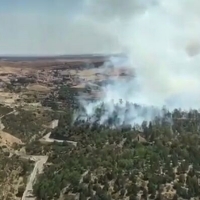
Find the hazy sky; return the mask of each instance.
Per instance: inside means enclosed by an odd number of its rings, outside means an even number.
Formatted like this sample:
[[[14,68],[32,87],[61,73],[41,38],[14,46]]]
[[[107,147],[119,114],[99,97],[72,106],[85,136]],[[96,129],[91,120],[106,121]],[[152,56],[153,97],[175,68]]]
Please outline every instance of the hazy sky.
[[[126,0],[125,2],[121,0],[0,0],[0,54],[70,54],[93,53],[118,53],[124,51],[125,48],[120,41],[122,37],[122,30],[129,26],[130,19],[131,19],[136,15],[144,11],[148,5],[154,3],[156,0]]]
[[[69,27],[70,21],[71,23],[76,14],[81,12],[81,0],[72,1],[74,0],[58,0],[60,1],[52,0],[33,0],[35,1],[19,0],[15,1],[11,0],[0,0],[0,54],[44,54],[65,53],[66,49],[63,49],[65,41],[62,41],[67,37],[67,33],[70,32]]]
[[[89,0],[0,0],[0,54],[69,54],[92,53],[113,53],[125,51],[129,52],[131,61],[141,86],[139,96],[146,100],[144,101],[154,105],[175,104],[181,107],[200,107],[200,66],[200,0]],[[132,84],[126,83],[127,90],[122,85],[121,89],[117,86],[115,90],[120,97],[125,96],[123,91],[128,91],[127,98],[136,101],[136,97],[128,92],[132,90]]]
[[[88,53],[102,53],[106,51],[110,51],[109,47],[110,41],[109,37],[105,39],[103,30],[98,30],[95,20],[90,20],[91,15],[89,15],[90,4],[89,0],[16,0],[0,0],[0,54],[65,54]]]
[[[53,14],[57,15],[59,14],[63,14],[74,13],[72,12],[76,9],[80,9],[81,3],[84,1],[79,0],[73,1],[75,0],[41,0],[43,1],[37,0],[32,1],[20,0],[15,1],[11,0],[1,0],[1,5],[0,9],[1,13],[9,14],[11,13],[18,14],[16,13],[26,14],[30,13],[31,14],[45,14],[49,15]]]

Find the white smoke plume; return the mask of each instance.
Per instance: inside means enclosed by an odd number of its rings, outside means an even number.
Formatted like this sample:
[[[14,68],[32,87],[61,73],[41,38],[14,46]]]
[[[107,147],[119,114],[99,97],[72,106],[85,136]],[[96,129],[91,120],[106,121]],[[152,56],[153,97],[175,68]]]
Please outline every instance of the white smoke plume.
[[[125,50],[128,54],[129,62],[127,67],[135,71],[135,78],[122,80],[118,79],[113,81],[113,83],[104,87],[105,97],[97,102],[85,105],[86,112],[89,116],[93,116],[94,112],[100,103],[104,102],[107,110],[100,121],[103,123],[115,110],[112,103],[112,99],[117,100],[122,99],[122,103],[118,106],[124,107],[119,110],[120,124],[126,121],[133,123],[145,120],[151,120],[153,117],[164,114],[161,112],[163,105],[170,109],[179,108],[188,110],[191,108],[199,109],[200,105],[200,24],[200,2],[197,0],[159,0],[161,1],[133,0],[124,1],[98,0],[94,1],[88,0],[88,15],[92,17],[92,21],[105,28],[105,33],[117,40],[121,50]],[[126,101],[142,105],[143,109],[128,108],[122,106]],[[111,59],[115,66],[122,65],[121,60]]]

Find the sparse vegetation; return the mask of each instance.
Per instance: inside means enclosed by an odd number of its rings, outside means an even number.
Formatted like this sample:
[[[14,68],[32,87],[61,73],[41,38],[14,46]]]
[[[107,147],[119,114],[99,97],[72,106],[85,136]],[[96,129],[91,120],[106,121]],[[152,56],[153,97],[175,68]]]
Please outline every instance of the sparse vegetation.
[[[2,104],[0,104],[0,117],[1,117],[13,111],[13,109],[7,106],[5,106]]]
[[[0,197],[7,199],[20,199],[25,190],[29,175],[33,171],[34,163],[23,158],[28,155],[49,156],[43,172],[35,175],[34,194],[38,200],[66,199],[93,200],[102,200],[121,199],[125,200],[160,199],[197,199],[200,195],[200,162],[199,158],[200,142],[200,131],[199,127],[200,113],[196,110],[186,112],[176,109],[172,113],[168,112],[162,119],[158,118],[150,123],[143,122],[142,128],[128,126],[115,126],[118,119],[117,114],[110,118],[104,125],[99,125],[98,121],[104,111],[103,107],[97,109],[94,118],[95,122],[91,124],[89,120],[78,120],[72,124],[73,114],[80,107],[76,98],[78,89],[71,88],[73,77],[68,74],[61,76],[60,70],[67,69],[64,63],[47,64],[41,69],[42,61],[36,64],[37,76],[35,71],[28,79],[24,78],[22,72],[18,69],[13,67],[21,78],[7,83],[3,89],[12,95],[16,93],[19,97],[19,101],[7,102],[5,97],[5,105],[0,103],[0,114],[3,129],[6,133],[0,135],[6,136],[9,141],[9,133],[20,139],[25,143],[9,144],[1,144],[0,155]],[[49,137],[60,141],[42,143],[40,139],[50,133]],[[58,127],[50,128],[50,122],[55,119],[59,119]],[[43,85],[38,93],[37,88],[40,83]],[[53,77],[52,81],[45,77]],[[55,65],[61,68],[55,70]],[[36,81],[36,85],[29,86]],[[28,61],[25,65],[31,65]],[[36,102],[43,105],[35,105]]]
[[[15,113],[10,114],[5,116],[2,120],[3,125],[5,126],[4,131],[8,132],[21,139],[24,141],[28,142],[30,138],[34,136],[39,137],[37,136],[41,137],[41,133],[45,130],[45,126],[43,125],[48,125],[53,119],[54,115],[52,112],[48,111],[40,110],[36,110],[36,112],[26,110],[19,108],[18,108]]]
[[[64,70],[68,73],[68,68],[79,69],[83,63],[74,61],[69,63],[61,61],[48,61],[29,58],[24,60],[6,58],[6,60],[1,60],[0,75],[1,104],[0,105],[1,128],[3,131],[0,135],[0,146],[4,149],[1,154],[1,169],[5,168],[5,173],[1,172],[0,184],[1,192],[0,197],[4,199],[20,199],[25,190],[28,176],[33,168],[34,163],[31,163],[31,170],[28,169],[24,176],[17,174],[21,173],[21,167],[25,161],[21,160],[23,156],[36,155],[46,155],[51,157],[55,148],[58,153],[62,145],[66,149],[67,144],[70,151],[74,146],[67,143],[61,144],[54,143],[52,144],[41,143],[39,139],[51,131],[50,122],[55,119],[60,119],[59,126],[65,128],[71,120],[72,114],[72,109],[77,108],[77,102],[75,96],[78,94],[70,87],[74,77],[67,74],[62,76],[60,71]],[[46,165],[51,167],[51,162]],[[77,174],[77,180],[81,177]],[[63,133],[60,134],[62,137]]]
[[[33,168],[33,163],[27,160],[23,160],[19,158],[19,156],[12,155],[5,147],[1,147],[0,150],[0,186],[1,190],[0,191],[0,195],[1,199],[6,199],[11,200],[15,199],[16,195],[22,196],[23,195],[17,193],[19,193],[19,188],[23,189],[26,185],[28,176],[29,176]]]

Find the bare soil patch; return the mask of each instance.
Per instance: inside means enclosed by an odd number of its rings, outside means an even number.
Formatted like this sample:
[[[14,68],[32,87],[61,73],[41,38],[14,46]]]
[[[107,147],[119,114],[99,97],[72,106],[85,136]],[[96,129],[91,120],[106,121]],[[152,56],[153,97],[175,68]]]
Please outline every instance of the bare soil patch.
[[[22,145],[23,143],[20,139],[6,132],[2,131],[0,131],[0,143],[1,145],[5,145],[11,147],[14,143],[17,144],[18,144]]]
[[[30,91],[45,92],[51,91],[49,90],[51,89],[46,86],[38,84],[32,84],[30,85],[26,88]]]

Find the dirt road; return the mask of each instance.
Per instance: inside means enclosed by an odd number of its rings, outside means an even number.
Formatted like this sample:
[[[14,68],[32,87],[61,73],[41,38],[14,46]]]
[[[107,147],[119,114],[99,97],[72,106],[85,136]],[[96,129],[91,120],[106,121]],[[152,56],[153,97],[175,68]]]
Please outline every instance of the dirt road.
[[[38,174],[42,173],[43,169],[43,166],[46,162],[48,158],[48,156],[30,156],[30,159],[36,161],[34,168],[30,176],[25,190],[22,197],[22,200],[35,200],[35,197],[33,195],[33,186],[36,179],[37,174]]]
[[[44,136],[44,137],[39,140],[41,142],[51,143],[56,142],[61,143],[65,142],[71,144],[75,146],[77,146],[77,142],[72,141],[68,140],[59,140],[51,138],[50,139],[51,132],[49,132],[49,133]]]
[[[35,198],[33,194],[33,186],[36,180],[36,176],[41,173],[42,173],[44,164],[47,162],[48,156],[43,156],[25,155],[21,155],[21,157],[26,159],[30,159],[34,161],[35,161],[35,165],[33,170],[30,176],[25,190],[22,197],[22,200],[35,200]],[[39,140],[41,142],[45,142],[49,143],[58,142],[63,143],[61,142],[66,142],[70,143],[75,146],[77,145],[77,142],[72,141],[58,140],[50,138],[51,132],[49,133]],[[52,129],[56,128],[58,125],[58,120],[54,120],[53,122],[52,120],[51,127]]]

